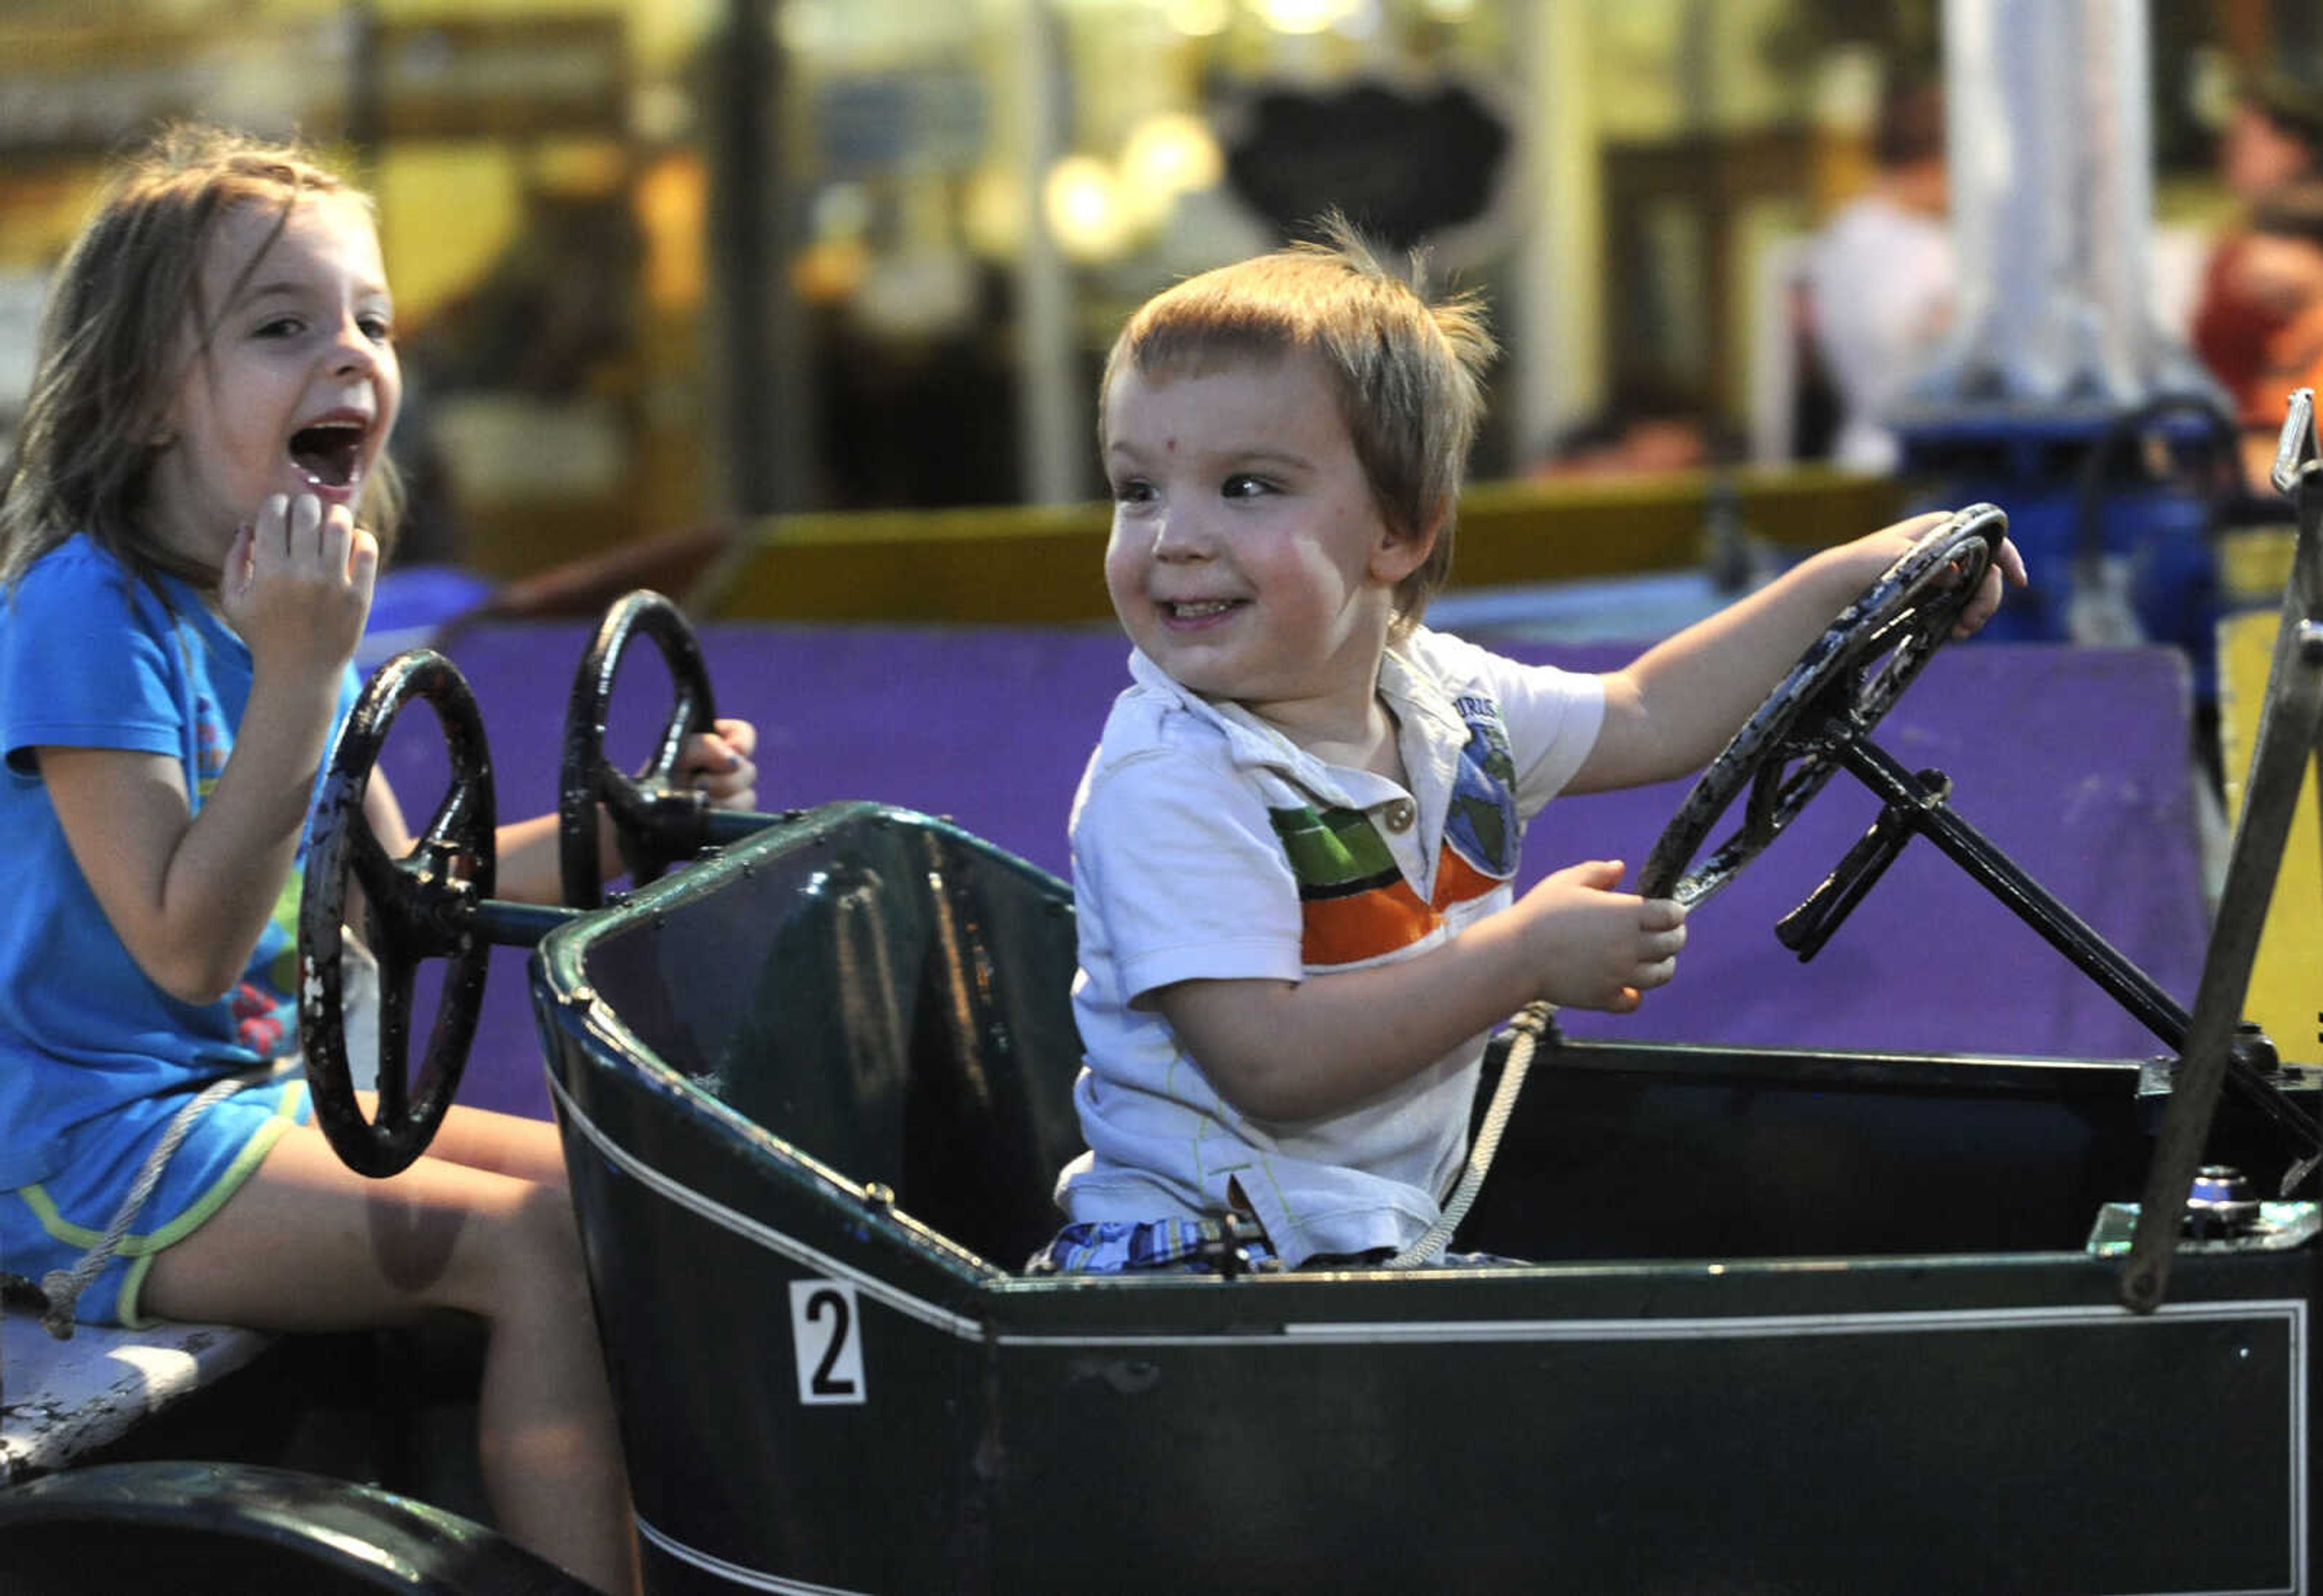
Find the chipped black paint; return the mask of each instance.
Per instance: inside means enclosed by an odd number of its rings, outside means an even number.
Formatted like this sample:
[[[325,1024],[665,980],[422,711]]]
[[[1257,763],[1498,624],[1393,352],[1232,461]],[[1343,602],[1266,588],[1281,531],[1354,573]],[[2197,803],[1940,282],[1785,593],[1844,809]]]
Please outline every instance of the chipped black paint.
[[[494,890],[496,817],[491,766],[474,697],[454,665],[441,655],[424,648],[406,651],[384,664],[367,684],[335,748],[318,808],[299,912],[299,1034],[317,1124],[344,1162],[363,1174],[382,1178],[405,1169],[423,1151],[453,1099],[481,1010],[490,946],[473,932],[477,908]],[[363,798],[387,734],[402,705],[416,696],[430,702],[446,738],[452,775],[444,799],[403,858],[389,858],[363,813]],[[345,960],[344,938],[350,875],[360,884],[364,940],[379,966],[380,1004],[377,1119],[365,1120],[353,1084],[344,1032]],[[416,1088],[408,1074],[413,977],[419,961],[433,957],[447,960],[436,1018]]]
[[[1956,512],[1948,523],[1920,541],[1840,615],[1793,667],[1699,778],[1655,845],[1639,876],[1640,893],[1693,905],[1712,897],[1778,835],[1839,769],[1845,750],[1868,734],[1933,656],[1974,595],[2006,529],[2006,517],[1996,505],[1978,504]],[[1714,825],[1747,787],[1749,793],[1741,825],[1700,864],[1691,866]]]

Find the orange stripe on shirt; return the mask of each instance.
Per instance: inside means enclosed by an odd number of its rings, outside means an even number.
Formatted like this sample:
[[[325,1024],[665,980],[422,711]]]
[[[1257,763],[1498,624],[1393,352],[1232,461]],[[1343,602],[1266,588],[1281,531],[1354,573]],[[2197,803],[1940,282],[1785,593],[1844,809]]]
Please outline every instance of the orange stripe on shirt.
[[[1400,876],[1393,883],[1353,894],[1302,901],[1302,960],[1310,967],[1349,964],[1375,958],[1422,940],[1441,919]]]
[[[1484,895],[1503,883],[1474,867],[1447,845],[1441,848],[1433,903],[1423,903],[1403,877],[1360,893],[1339,896],[1308,898],[1302,901],[1302,961],[1310,967],[1353,964],[1391,953],[1423,940],[1442,922],[1442,910]]]
[[[1432,898],[1433,907],[1439,911],[1484,895],[1503,884],[1501,879],[1488,875],[1473,866],[1447,842],[1440,849],[1437,881]]]

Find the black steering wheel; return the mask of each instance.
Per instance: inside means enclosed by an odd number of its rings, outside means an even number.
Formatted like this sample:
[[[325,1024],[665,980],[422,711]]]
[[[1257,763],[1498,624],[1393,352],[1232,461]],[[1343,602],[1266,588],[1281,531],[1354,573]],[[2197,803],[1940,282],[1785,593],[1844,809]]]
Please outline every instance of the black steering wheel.
[[[2006,513],[1989,503],[1962,509],[1914,546],[1836,619],[1802,657],[1702,775],[1653,848],[1639,876],[1639,892],[1691,906],[1713,895],[1780,833],[1838,770],[1845,749],[1866,736],[1943,643],[1974,596],[2007,528]],[[1692,864],[1715,824],[1747,786],[1749,796],[1740,827],[1698,865]]]
[[[643,885],[674,864],[698,854],[711,841],[706,795],[675,784],[676,762],[687,736],[713,729],[716,718],[712,690],[698,641],[676,604],[659,593],[641,589],[627,594],[608,611],[578,669],[568,714],[559,785],[560,891],[566,906],[585,910],[602,906],[597,806],[601,803],[614,827],[617,847],[633,882]],[[633,637],[641,631],[655,642],[669,669],[675,698],[652,756],[634,775],[611,765],[604,751],[608,711],[617,671]]]
[[[491,947],[476,927],[477,905],[494,890],[496,817],[492,775],[477,705],[464,678],[444,656],[418,647],[395,656],[371,677],[337,742],[316,817],[299,909],[299,1032],[317,1122],[344,1163],[366,1176],[385,1177],[406,1168],[425,1150],[452,1102],[479,1019]],[[431,703],[447,741],[452,778],[440,805],[402,858],[390,858],[363,813],[363,797],[389,729],[400,708],[415,695]],[[365,1120],[353,1084],[344,1034],[347,950],[344,940],[350,874],[360,885],[363,940],[377,965],[379,1000],[376,1119]],[[422,1070],[415,1087],[406,1078],[414,975],[421,959],[445,959],[446,968]]]

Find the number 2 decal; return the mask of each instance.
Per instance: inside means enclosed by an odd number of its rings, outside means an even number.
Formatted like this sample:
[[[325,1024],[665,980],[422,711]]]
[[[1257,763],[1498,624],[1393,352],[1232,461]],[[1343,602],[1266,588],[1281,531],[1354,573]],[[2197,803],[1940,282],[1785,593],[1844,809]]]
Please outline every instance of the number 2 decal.
[[[807,1405],[860,1404],[866,1401],[858,1302],[852,1285],[828,1280],[801,1280],[789,1283],[793,1337],[801,1403]]]

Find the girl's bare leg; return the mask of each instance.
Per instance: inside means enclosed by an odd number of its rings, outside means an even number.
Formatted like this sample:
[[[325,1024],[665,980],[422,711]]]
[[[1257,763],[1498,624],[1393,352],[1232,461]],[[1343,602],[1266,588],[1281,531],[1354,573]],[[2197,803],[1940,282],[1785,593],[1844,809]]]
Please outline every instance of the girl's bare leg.
[[[497,1519],[510,1536],[607,1591],[635,1591],[638,1579],[627,1484],[569,1197],[565,1188],[429,1156],[390,1179],[374,1180],[348,1170],[311,1125],[286,1132],[259,1169],[210,1221],[154,1260],[142,1300],[155,1315],[293,1331],[348,1329],[407,1322],[427,1308],[445,1306],[479,1315],[490,1327],[479,1413],[484,1481]],[[445,1150],[529,1164],[540,1151],[484,1147],[488,1126],[464,1114]]]
[[[567,1185],[561,1139],[555,1123],[454,1104],[448,1110],[427,1147],[427,1158],[559,1187]],[[375,1119],[378,1106],[373,1093],[360,1092],[356,1095],[365,1118]]]

